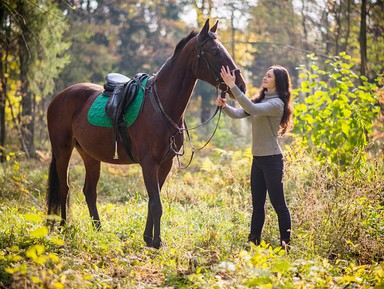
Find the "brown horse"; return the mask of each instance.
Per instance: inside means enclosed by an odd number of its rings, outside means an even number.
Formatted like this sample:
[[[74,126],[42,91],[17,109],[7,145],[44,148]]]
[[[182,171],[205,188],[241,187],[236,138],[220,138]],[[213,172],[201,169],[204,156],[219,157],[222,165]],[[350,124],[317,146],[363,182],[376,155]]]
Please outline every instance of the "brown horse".
[[[134,123],[127,130],[131,143],[131,151],[133,159],[119,142],[117,150],[120,159],[114,159],[113,133],[111,128],[94,126],[88,122],[87,117],[88,110],[98,95],[103,92],[103,87],[95,84],[87,83],[76,84],[59,93],[52,101],[47,111],[48,127],[52,150],[52,159],[49,172],[48,200],[48,214],[61,215],[61,227],[66,223],[66,207],[68,196],[67,170],[73,149],[76,148],[84,162],[86,172],[83,190],[91,217],[96,227],[100,228],[100,220],[96,204],[97,193],[96,188],[99,180],[101,162],[117,164],[129,164],[136,163],[140,164],[147,192],[149,197],[148,212],[144,235],[144,240],[148,246],[157,248],[161,247],[160,228],[160,221],[162,214],[162,206],[160,196],[161,189],[172,166],[173,159],[183,145],[184,139],[184,114],[198,78],[216,87],[223,84],[219,73],[221,66],[227,66],[231,69],[236,69],[235,63],[216,36],[217,22],[210,30],[208,19],[200,32],[193,31],[178,43],[172,55],[155,75],[150,77],[147,83],[142,109]],[[245,92],[245,84],[240,72],[236,76],[236,84]]]

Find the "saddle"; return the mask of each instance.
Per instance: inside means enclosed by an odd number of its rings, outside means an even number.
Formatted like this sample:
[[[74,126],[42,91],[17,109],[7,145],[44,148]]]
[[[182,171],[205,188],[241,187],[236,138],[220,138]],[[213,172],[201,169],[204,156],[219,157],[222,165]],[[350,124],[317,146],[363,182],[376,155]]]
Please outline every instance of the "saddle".
[[[111,73],[107,75],[103,93],[104,95],[109,97],[105,107],[105,113],[111,121],[112,125],[115,150],[114,159],[118,159],[119,157],[117,153],[117,142],[119,137],[132,161],[136,161],[131,151],[131,143],[126,131],[126,123],[124,119],[124,115],[126,110],[137,94],[139,87],[141,87],[145,92],[145,88],[142,84],[143,80],[148,77],[148,74],[142,73],[138,73],[131,79],[119,73]]]

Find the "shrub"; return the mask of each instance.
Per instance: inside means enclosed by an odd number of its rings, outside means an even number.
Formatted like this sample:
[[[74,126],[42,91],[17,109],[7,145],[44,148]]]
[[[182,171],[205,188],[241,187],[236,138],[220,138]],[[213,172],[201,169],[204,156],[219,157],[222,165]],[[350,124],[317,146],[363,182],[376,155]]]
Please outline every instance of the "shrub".
[[[295,94],[299,96],[299,100],[295,107],[295,131],[301,138],[302,145],[307,146],[313,156],[329,166],[336,166],[336,170],[352,164],[358,166],[365,161],[365,150],[371,139],[372,133],[373,120],[377,118],[380,108],[377,97],[375,93],[378,89],[377,85],[368,82],[367,78],[363,76],[359,77],[352,69],[351,57],[344,53],[341,53],[331,61],[326,62],[329,67],[328,71],[321,70],[316,64],[317,58],[312,55],[308,56],[312,62],[310,69],[303,66],[299,67],[300,72],[299,76],[302,80],[301,87],[295,90]]]

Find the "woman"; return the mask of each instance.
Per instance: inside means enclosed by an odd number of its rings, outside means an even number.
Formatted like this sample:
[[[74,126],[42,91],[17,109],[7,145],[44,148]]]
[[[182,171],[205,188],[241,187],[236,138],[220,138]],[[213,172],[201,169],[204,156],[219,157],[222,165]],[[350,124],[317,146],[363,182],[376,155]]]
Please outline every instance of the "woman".
[[[241,107],[237,109],[227,104],[225,99],[218,96],[216,102],[217,106],[221,107],[226,114],[232,118],[238,118],[251,117],[252,125],[252,150],[253,158],[251,172],[251,180],[252,202],[253,208],[250,233],[247,240],[257,245],[261,243],[261,235],[265,219],[265,205],[267,190],[273,207],[277,213],[280,233],[280,241],[283,249],[290,245],[291,223],[290,213],[285,201],[283,185],[282,181],[284,164],[281,147],[278,142],[278,136],[282,136],[291,128],[292,116],[291,92],[292,88],[290,77],[288,71],[283,67],[278,65],[269,67],[263,78],[262,85],[257,96],[252,100],[248,99],[235,84],[235,75],[226,67],[221,67],[221,77],[230,90]]]

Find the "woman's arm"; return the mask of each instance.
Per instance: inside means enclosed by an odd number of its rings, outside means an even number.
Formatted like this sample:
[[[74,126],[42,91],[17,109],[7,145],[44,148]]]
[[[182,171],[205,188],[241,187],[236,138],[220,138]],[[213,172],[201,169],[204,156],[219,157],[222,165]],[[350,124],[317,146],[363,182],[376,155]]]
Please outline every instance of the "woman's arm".
[[[230,71],[229,67],[222,66],[220,74],[226,85],[230,88],[233,95],[238,102],[248,115],[262,115],[275,116],[279,116],[284,106],[283,102],[279,99],[276,101],[270,101],[263,103],[255,103],[248,99],[242,91],[236,86],[235,82],[236,76]]]
[[[235,98],[243,109],[250,115],[257,115],[276,116],[280,116],[282,111],[284,108],[284,103],[278,97],[275,99],[267,101],[269,102],[259,103],[255,103],[246,97],[236,85],[230,89]]]
[[[216,100],[216,105],[220,107],[225,113],[227,115],[232,118],[237,119],[246,117],[250,116],[241,108],[235,108],[227,104],[227,100],[219,95]]]

